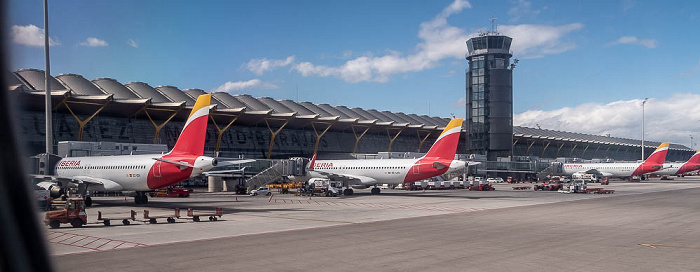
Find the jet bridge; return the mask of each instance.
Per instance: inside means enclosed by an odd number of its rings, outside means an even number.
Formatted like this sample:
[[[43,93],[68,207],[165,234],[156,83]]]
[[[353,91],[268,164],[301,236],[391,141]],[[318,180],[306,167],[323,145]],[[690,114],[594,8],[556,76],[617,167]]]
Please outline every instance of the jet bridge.
[[[258,188],[272,182],[274,182],[286,176],[306,176],[307,172],[307,166],[310,160],[306,158],[297,157],[286,160],[269,160],[269,167],[255,175],[246,181],[247,186],[251,188]]]

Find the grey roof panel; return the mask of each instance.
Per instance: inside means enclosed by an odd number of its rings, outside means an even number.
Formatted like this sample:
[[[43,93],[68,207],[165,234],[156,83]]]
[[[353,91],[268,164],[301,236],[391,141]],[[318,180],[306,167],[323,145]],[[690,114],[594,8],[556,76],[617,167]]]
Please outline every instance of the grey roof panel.
[[[311,112],[318,114],[323,117],[327,117],[336,116],[343,117],[340,115],[336,115],[332,114],[318,106],[310,102],[301,102],[297,104],[305,108]],[[285,99],[283,102],[286,101]]]
[[[246,105],[239,101],[229,94],[224,92],[214,92],[213,94],[212,92],[212,97],[216,102],[218,104],[218,108],[225,109],[237,109],[246,108]]]
[[[296,113],[296,111],[291,110],[291,109],[275,100],[275,99],[268,97],[262,97],[256,99],[270,108],[273,109],[273,113]]]
[[[293,111],[297,112],[300,115],[318,115],[324,117],[329,117],[330,115],[324,111],[323,113],[317,113],[311,110],[306,107],[291,100],[282,100],[277,102],[281,103]]]
[[[267,111],[274,110],[272,109],[255,98],[249,95],[244,94],[234,95],[233,97],[238,100],[242,103],[245,104],[248,110],[259,111]]]
[[[23,80],[30,89],[37,90],[45,90],[45,73],[43,70],[33,69],[22,69],[15,72],[15,74],[19,76],[21,80]],[[57,90],[62,90],[69,89],[63,85],[52,76],[49,76],[49,82],[52,91]]]
[[[203,90],[195,88],[191,88],[183,91],[183,92],[191,98],[196,101],[196,100],[199,96],[200,95],[206,94],[207,93]],[[212,95],[213,97],[213,94]]]
[[[109,94],[113,94],[115,99],[142,99],[136,95],[136,94],[126,87],[117,81],[113,79],[109,78],[99,78],[94,80],[91,82],[104,92]]]
[[[357,117],[349,115],[335,107],[331,106],[328,104],[315,104],[315,105],[329,113],[333,115],[341,116],[341,118],[348,119],[357,119],[360,117]],[[307,103],[309,102],[305,102],[303,103]]]
[[[124,85],[134,92],[138,96],[142,98],[151,98],[153,103],[170,103],[171,101],[166,97],[159,92],[157,90],[146,83],[142,82],[131,82]]]
[[[176,87],[172,86],[157,86],[155,89],[160,93],[166,97],[169,101],[174,102],[185,102],[187,107],[193,107],[196,101],[196,100],[192,98],[187,95],[182,91]]]
[[[399,123],[405,123],[413,125],[416,125],[421,124],[407,119],[395,113],[387,111],[382,111],[380,112],[389,118],[398,122]]]
[[[61,74],[55,78],[62,83],[70,89],[76,94],[81,95],[105,95],[106,93],[101,90],[90,81],[84,78],[83,76],[75,74]]]
[[[363,119],[368,120],[376,120],[383,121],[376,117],[375,117],[368,113],[363,109],[356,107],[354,108],[348,109],[354,112],[358,115]]]

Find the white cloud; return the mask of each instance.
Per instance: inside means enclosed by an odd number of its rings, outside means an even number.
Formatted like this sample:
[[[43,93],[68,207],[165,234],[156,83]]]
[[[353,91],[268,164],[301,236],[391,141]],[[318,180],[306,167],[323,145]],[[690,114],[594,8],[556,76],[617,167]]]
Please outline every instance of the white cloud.
[[[438,66],[441,60],[448,58],[463,60],[467,50],[465,42],[470,37],[475,36],[479,33],[468,33],[463,29],[448,24],[446,18],[472,6],[465,0],[456,0],[439,14],[431,20],[421,23],[417,35],[421,42],[416,45],[416,53],[407,55],[400,52],[392,51],[383,56],[376,56],[366,55],[352,59],[339,66],[316,65],[310,62],[300,62],[292,65],[292,69],[305,76],[336,77],[348,82],[360,82],[364,81],[387,82],[392,74],[423,71]],[[517,55],[522,54],[541,56],[560,53],[575,48],[575,43],[563,41],[564,37],[568,34],[583,28],[583,24],[576,23],[560,26],[528,25],[509,25],[499,26],[499,31],[514,38],[511,50]]]
[[[459,98],[452,106],[456,108],[466,108],[466,98],[462,97],[464,98]]]
[[[11,28],[11,36],[14,43],[31,46],[44,46],[44,30],[34,25],[31,24],[26,26],[13,25]],[[49,46],[60,45],[60,44],[49,37]]]
[[[280,67],[284,67],[289,65],[294,62],[296,56],[290,56],[285,59],[280,60],[268,59],[262,58],[264,59],[252,59],[246,64],[246,68],[250,71],[258,75],[263,75],[263,72],[273,70]]]
[[[95,47],[102,47],[110,45],[106,42],[106,41],[98,39],[99,38],[89,37],[83,42],[82,42],[78,44],[82,46]]]
[[[133,39],[129,39],[127,42],[128,45],[134,48],[138,48],[139,46],[139,44],[135,41]]]
[[[641,131],[642,113],[641,100],[618,101],[606,104],[588,103],[573,107],[568,107],[549,111],[533,110],[514,115],[514,125],[530,127],[535,127],[537,123],[544,129],[578,132],[597,135],[604,135],[609,134],[614,137],[641,139]],[[697,126],[693,125],[700,121],[700,111],[695,110],[700,102],[700,94],[684,93],[678,93],[664,99],[650,99],[645,105],[645,139],[653,141],[669,141],[689,146],[689,137],[694,131]]]
[[[508,14],[511,17],[509,21],[511,22],[515,22],[519,20],[524,17],[534,17],[540,14],[540,12],[547,9],[547,6],[539,9],[533,9],[531,3],[531,2],[523,0],[517,0],[513,2],[513,6],[509,9]]]
[[[641,45],[651,49],[656,47],[658,42],[654,39],[640,39],[634,36],[624,36],[614,41],[609,43],[609,45],[626,44],[632,44]]]
[[[214,92],[227,92],[247,90],[254,89],[277,89],[280,87],[271,83],[264,82],[258,79],[254,79],[246,81],[227,82],[211,91]]]

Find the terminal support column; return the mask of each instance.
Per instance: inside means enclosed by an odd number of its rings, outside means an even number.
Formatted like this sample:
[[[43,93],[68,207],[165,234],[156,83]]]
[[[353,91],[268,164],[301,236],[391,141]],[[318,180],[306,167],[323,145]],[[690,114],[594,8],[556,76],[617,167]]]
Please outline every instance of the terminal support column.
[[[531,147],[535,144],[536,140],[530,140],[533,141],[529,144],[525,155],[528,156],[530,155],[530,151]]]
[[[154,145],[158,143],[159,133],[162,128],[180,111],[181,111],[183,107],[180,107],[180,108],[176,110],[162,123],[160,125],[156,124],[152,117],[150,115],[148,111],[148,109],[143,109],[146,114],[150,122],[151,122],[155,129],[154,141]],[[171,110],[154,109],[153,110],[169,111]]]
[[[428,138],[432,133],[432,131],[428,130],[417,130],[417,135],[419,140],[419,144],[418,148],[416,152],[420,153],[423,144]],[[421,132],[427,132],[427,134],[423,137],[420,136]]]
[[[559,157],[559,153],[562,148],[563,148],[564,144],[565,143],[561,143],[561,145],[559,147],[555,156],[555,158]]]
[[[215,152],[219,152],[221,142],[223,133],[228,130],[231,125],[241,116],[239,115],[222,115],[225,116],[232,116],[233,118],[223,129],[219,127],[215,120],[213,115],[210,115],[210,118],[215,126],[217,130],[217,140],[216,145]]]
[[[324,135],[330,128],[333,124],[334,123],[324,122],[312,122],[312,127],[316,135],[316,139],[314,147],[314,154],[316,154],[317,153],[319,144],[321,139]],[[315,124],[316,124],[327,125],[321,134],[319,134]]]
[[[599,150],[601,145],[599,143],[596,149],[592,158],[595,158],[597,156],[598,150]]]
[[[544,148],[543,147],[542,155],[539,157],[544,158],[545,152],[548,147],[549,146],[551,142],[550,141],[546,141],[546,144]]]
[[[581,155],[581,158],[584,158],[584,156],[587,150],[590,146],[590,144],[587,144],[583,151]]]
[[[78,141],[82,141],[83,134],[85,125],[90,121],[102,110],[111,102],[111,97],[103,104],[88,102],[70,101],[70,102],[65,99],[61,103],[66,106],[71,115],[75,118],[79,125]],[[92,114],[92,115],[87,118],[82,120],[74,113],[68,103],[82,104],[91,105],[98,105],[101,107]],[[57,107],[61,105],[59,104]]]
[[[575,143],[573,147],[570,152],[569,157],[571,157],[578,144]]]
[[[288,124],[288,120],[282,119],[265,118],[265,122],[267,126],[268,129],[270,130],[271,134],[270,142],[267,155],[267,159],[270,159],[274,143],[274,140],[277,134]],[[274,132],[270,125],[269,120],[283,121],[283,124],[275,131]]]
[[[355,140],[353,151],[352,153],[356,153],[359,141],[363,136],[367,133],[371,126],[361,126],[351,125],[351,129],[352,129]],[[359,137],[357,134],[357,130],[356,132],[355,127],[363,127],[364,129],[364,130],[360,135]]]
[[[393,141],[400,135],[403,130],[403,128],[397,129],[387,128],[387,134],[389,138],[389,144],[387,152],[391,152]],[[395,131],[399,130],[398,131],[392,138],[391,134],[392,130]]]

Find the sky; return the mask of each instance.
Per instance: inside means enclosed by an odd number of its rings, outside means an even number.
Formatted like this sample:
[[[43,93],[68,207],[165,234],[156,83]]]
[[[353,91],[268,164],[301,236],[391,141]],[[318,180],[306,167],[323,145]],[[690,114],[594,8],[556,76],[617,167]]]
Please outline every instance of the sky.
[[[498,32],[513,38],[511,49],[519,62],[513,73],[514,125],[641,139],[642,101],[648,98],[644,106],[645,140],[679,143],[697,149],[700,143],[700,53],[699,49],[700,1],[538,1],[534,0],[478,1],[453,0],[267,1],[76,1],[49,1],[51,74],[76,73],[88,79],[111,77],[122,83],[141,81],[153,86],[172,85],[181,89],[198,88],[211,92],[224,92],[274,98],[445,117],[465,117],[466,40],[491,27],[490,18],[496,18]],[[43,0],[10,0],[6,25],[11,53],[11,70],[26,68],[43,69]]]

